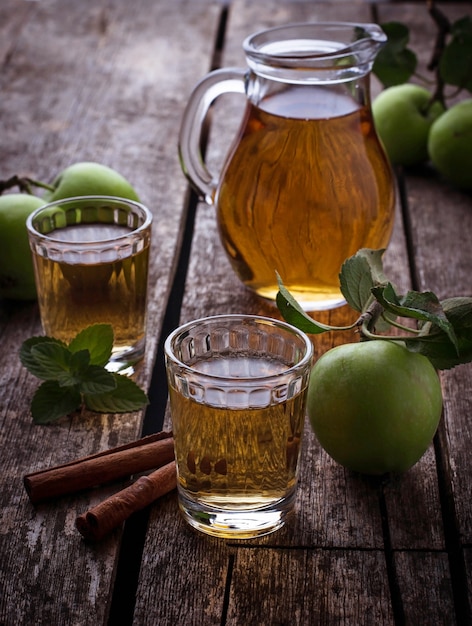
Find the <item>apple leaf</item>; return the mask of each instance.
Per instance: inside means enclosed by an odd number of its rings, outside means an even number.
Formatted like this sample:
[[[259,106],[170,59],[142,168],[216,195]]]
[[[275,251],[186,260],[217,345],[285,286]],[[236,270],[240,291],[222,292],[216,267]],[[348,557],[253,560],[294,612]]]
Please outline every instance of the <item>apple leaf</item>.
[[[446,46],[441,56],[439,64],[439,72],[444,82],[467,90],[472,93],[472,19],[469,15],[458,20],[452,25],[451,30],[452,37],[450,41]]]
[[[282,283],[279,276],[279,292],[277,296],[277,305],[285,320],[305,332],[315,334],[330,330],[347,330],[358,326],[365,340],[380,339],[401,341],[411,351],[420,353],[428,357],[437,369],[448,369],[461,364],[472,362],[472,297],[455,297],[440,301],[434,293],[429,291],[421,292],[409,291],[404,295],[398,295],[384,273],[382,263],[383,250],[363,249],[345,261],[341,269],[340,278],[343,294],[351,307],[360,312],[360,316],[354,324],[344,327],[332,327],[321,324],[307,315]],[[389,328],[393,325],[398,327],[409,333],[404,336],[389,334],[377,335],[379,327],[383,331],[385,327]],[[408,327],[396,321],[397,317],[416,319],[417,329]]]
[[[276,298],[276,304],[285,321],[309,334],[318,334],[335,329],[335,328],[315,321],[308,316],[291,294],[285,287],[279,275],[277,274],[279,289]]]
[[[448,369],[472,361],[472,297],[452,297],[441,302],[443,310],[448,320],[453,326],[457,340],[457,349],[452,345],[448,335],[439,327],[431,322],[427,322],[421,325],[422,333],[418,339],[407,343],[407,347],[413,351],[420,352],[429,358],[437,369]]]
[[[409,28],[400,22],[389,22],[380,25],[387,36],[387,42],[383,48],[378,53],[373,66],[373,72],[382,83],[384,87],[389,87],[407,82],[414,73],[417,66],[417,58],[414,52],[408,48],[409,36]]]
[[[362,249],[345,261],[341,268],[340,277],[340,288],[343,295],[350,306],[359,312],[364,312],[373,300],[372,291],[374,286],[383,284],[387,282],[387,278],[383,272],[383,266],[382,259],[385,249],[378,250]]]
[[[380,304],[388,311],[402,317],[406,317],[424,321],[428,321],[436,325],[447,336],[449,341],[454,347],[457,354],[458,350],[457,338],[453,326],[447,317],[437,296],[431,292],[421,292],[410,291],[404,296],[398,297],[390,283],[386,286],[373,288],[373,293]]]

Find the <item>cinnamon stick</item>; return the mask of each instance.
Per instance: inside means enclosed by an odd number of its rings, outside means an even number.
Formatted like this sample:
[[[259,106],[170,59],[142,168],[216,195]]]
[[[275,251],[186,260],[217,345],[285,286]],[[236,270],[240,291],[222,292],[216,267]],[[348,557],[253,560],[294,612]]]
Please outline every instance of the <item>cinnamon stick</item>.
[[[129,476],[133,474],[160,467],[168,463],[174,459],[174,453],[172,432],[162,432],[145,437],[134,442],[117,447],[58,466],[37,471],[24,476],[23,480],[25,488],[32,503],[36,504],[45,500],[72,493]]]
[[[177,481],[175,460],[148,475],[140,477],[136,482],[105,500],[85,513],[76,518],[76,527],[84,538],[91,541],[98,541],[125,521],[131,514],[144,508],[160,497],[175,489]]]

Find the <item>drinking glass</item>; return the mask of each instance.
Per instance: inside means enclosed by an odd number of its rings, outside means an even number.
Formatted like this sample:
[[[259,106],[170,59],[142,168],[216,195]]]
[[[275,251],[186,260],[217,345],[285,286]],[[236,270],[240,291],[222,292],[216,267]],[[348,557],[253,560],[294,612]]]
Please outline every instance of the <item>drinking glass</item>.
[[[293,509],[299,472],[299,462],[304,424],[306,395],[313,350],[310,340],[304,333],[284,322],[252,315],[223,315],[192,321],[175,330],[166,340],[165,348],[178,478],[179,504],[185,518],[190,525],[208,534],[229,538],[251,538],[272,532],[284,524],[287,516]]]
[[[114,333],[114,344],[109,369],[116,371],[129,368],[143,357],[145,346],[148,265],[152,217],[150,211],[140,203],[118,197],[100,196],[83,196],[56,201],[39,208],[29,216],[27,223],[30,245],[32,251],[41,320],[45,334],[67,342],[87,326],[98,323],[111,323]]]

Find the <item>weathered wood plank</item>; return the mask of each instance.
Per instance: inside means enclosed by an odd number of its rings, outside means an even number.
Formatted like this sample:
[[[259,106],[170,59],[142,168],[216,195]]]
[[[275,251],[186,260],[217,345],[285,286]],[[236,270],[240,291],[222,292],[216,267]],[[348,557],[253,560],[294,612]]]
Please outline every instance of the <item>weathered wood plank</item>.
[[[8,53],[0,71],[2,140],[0,147],[0,171],[2,179],[18,172],[49,181],[57,171],[74,161],[95,160],[117,168],[134,183],[144,203],[151,207],[155,220],[150,278],[148,351],[145,360],[138,369],[137,380],[144,386],[148,385],[177,251],[187,187],[181,176],[175,147],[176,131],[193,77],[209,70],[220,8],[213,2],[157,2],[138,0],[132,3],[53,0],[46,3],[31,3],[17,26],[16,3],[9,2]],[[86,415],[45,427],[33,426],[28,407],[36,384],[14,358],[0,367],[0,425],[2,452],[0,551],[0,622],[5,624],[40,623],[96,624],[105,622],[121,533],[117,532],[98,546],[87,546],[74,528],[75,517],[121,485],[32,508],[22,485],[22,476],[31,470],[64,462],[139,437],[142,418],[140,413],[111,416]],[[16,354],[24,338],[41,332],[36,305],[13,306],[1,302],[1,332],[3,354]]]
[[[351,474],[329,459],[321,449],[307,425],[300,485],[295,514],[287,526],[274,535],[252,542],[256,545],[298,548],[319,546],[351,549],[339,556],[337,550],[314,555],[308,551],[257,551],[257,576],[243,576],[249,556],[244,547],[236,547],[237,576],[232,580],[227,624],[266,623],[305,623],[311,611],[326,624],[333,615],[345,615],[345,624],[359,611],[372,613],[372,623],[393,624],[388,595],[387,574],[382,552],[383,538],[377,485],[364,478]],[[248,312],[280,318],[275,305],[261,300],[243,287],[232,271],[218,238],[214,208],[199,204],[181,322],[211,314]],[[246,35],[260,28],[290,21],[309,19],[334,19],[341,11],[326,3],[267,3],[235,2],[231,5],[223,59],[224,66],[242,65],[241,42]],[[155,584],[157,597],[151,599],[147,590],[148,580],[156,566],[156,554],[161,554],[167,541],[184,546],[183,551],[187,554],[189,541],[194,541],[192,532],[157,509],[151,516],[137,596],[135,622],[171,624],[172,618],[164,615],[160,605],[176,595],[181,583],[174,577],[171,591],[166,583],[166,594]],[[240,103],[234,104],[228,95],[212,117],[208,163],[217,172],[228,148],[238,119]],[[183,607],[195,606],[214,584],[214,573],[193,565],[188,569],[188,555],[185,562],[161,565],[167,569],[159,572],[159,580],[167,582],[175,571],[186,570],[186,579],[191,581],[182,597]],[[343,19],[369,19],[370,12],[366,5],[343,4]],[[315,339],[315,348],[318,355],[334,345],[348,339],[329,334]],[[324,321],[342,325],[349,314],[344,308],[317,316]],[[201,536],[197,541],[218,558],[224,542]],[[405,259],[401,223],[396,229],[393,259]],[[220,623],[221,597],[218,597],[209,623]],[[322,578],[317,568],[322,560],[326,569],[332,569],[332,578]],[[300,590],[306,591],[305,576],[317,582],[304,597]],[[365,590],[362,603],[352,602],[361,589]],[[266,597],[269,589],[268,605],[263,608],[257,599]],[[344,567],[351,567],[355,575],[345,577]],[[330,601],[330,594],[335,586],[339,595]],[[352,599],[347,608],[342,606],[347,596]],[[168,615],[173,615],[174,608],[171,601]],[[283,606],[286,598],[291,598],[286,610]],[[391,264],[397,274],[398,263]],[[373,591],[373,571],[376,578]],[[320,609],[318,602],[326,603]]]
[[[308,624],[327,626],[334,624],[349,626],[353,624],[393,625],[394,621],[390,606],[389,590],[385,583],[385,564],[382,551],[375,551],[364,553],[341,550],[329,553],[323,550],[271,550],[255,548],[251,549],[239,549],[235,558],[226,624],[233,626],[247,624],[294,624],[300,626]],[[275,572],[281,572],[280,581]]]
[[[468,623],[466,622],[456,622],[456,614],[452,598],[452,588],[448,561],[446,553],[398,552],[394,558],[396,565],[400,589],[402,593],[405,623],[417,626],[423,625],[448,626],[455,623]],[[431,589],[436,590],[433,595]]]
[[[171,626],[179,624],[219,626],[224,608],[224,599],[228,565],[233,551],[225,542],[204,536],[189,528],[179,513],[175,493],[169,495],[153,507],[149,524],[148,540],[144,549],[141,571],[141,583],[139,587],[133,622],[137,626]]]
[[[282,603],[276,600],[297,595],[290,573],[301,553],[283,567],[266,565],[274,557],[268,546],[326,546],[383,548],[378,500],[382,498],[388,518],[388,538],[394,549],[414,548],[426,551],[419,556],[399,552],[391,564],[399,578],[399,602],[409,623],[435,624],[436,614],[453,616],[453,599],[442,525],[434,450],[430,448],[420,463],[403,477],[387,482],[383,486],[345,471],[327,458],[308,429],[303,461],[301,483],[295,519],[285,529],[256,543],[264,547],[256,576],[237,579],[233,573],[227,623],[247,623],[257,621],[263,613],[259,606],[248,608],[249,600],[241,606],[234,594],[238,584],[238,598],[263,598],[266,590],[260,580],[270,573],[270,588],[274,599],[266,607],[265,615],[275,606],[282,611]],[[275,308],[246,291],[234,276],[218,241],[213,209],[199,205],[186,296],[181,321],[219,312],[251,312],[278,318]],[[264,3],[233,2],[223,60],[225,66],[244,64],[240,41],[248,34],[260,28],[284,22],[311,19],[339,19],[340,11],[345,20],[370,21],[371,15],[368,6],[358,4],[340,5],[297,3],[291,5],[271,4],[270,11]],[[217,172],[237,124],[238,104],[223,102],[213,116],[208,164]],[[391,245],[386,255],[386,271],[394,282],[406,289],[411,288],[410,273],[402,222],[399,216]],[[160,541],[155,541],[159,529],[171,519],[157,516],[152,518],[145,550],[150,553],[160,550]],[[423,20],[409,18],[419,13],[419,7],[400,4],[395,9],[394,18],[408,19],[414,30],[423,28]],[[358,563],[363,586],[368,579],[363,577],[373,552],[359,553],[354,549],[347,560]],[[349,339],[326,335],[315,339],[315,348],[318,355],[336,344]],[[325,321],[339,324],[346,312],[339,310],[326,315]],[[175,541],[187,541],[187,535],[180,522],[175,529]],[[292,604],[291,617],[303,611],[305,599]],[[370,623],[389,623],[392,619],[392,610],[387,600],[387,616]],[[235,559],[248,567],[243,548],[237,547]],[[372,606],[373,597],[369,591],[359,604],[364,608]],[[342,585],[342,593],[354,593],[355,584],[350,580]],[[386,590],[386,572],[382,566],[376,574]],[[145,588],[148,571],[146,565],[142,569],[140,590]],[[410,584],[415,575],[420,579],[428,579],[428,585]],[[139,615],[145,614],[139,590],[138,595]],[[335,558],[332,551],[327,558],[334,570]],[[327,594],[327,586],[321,581],[320,595]],[[213,549],[213,540],[208,541],[208,550]],[[442,187],[437,200],[445,197]],[[204,589],[210,582],[203,576]],[[277,616],[283,624],[284,619],[278,611]],[[189,603],[196,602],[192,594]],[[424,609],[420,621],[420,608]],[[223,111],[220,121],[219,110]]]
[[[424,479],[416,467],[406,476],[406,485],[413,493],[402,492],[389,501],[389,521],[392,533],[392,542],[395,547],[424,547],[425,543],[440,546],[443,541],[439,532],[443,516],[447,535],[445,539],[450,555],[450,572],[444,557],[439,554],[436,569],[432,569],[430,557],[416,558],[406,552],[401,558],[406,569],[402,571],[405,605],[411,613],[411,623],[421,623],[420,616],[425,615],[432,619],[437,613],[437,623],[452,623],[454,613],[450,599],[451,587],[444,581],[449,577],[455,580],[457,608],[469,614],[464,616],[458,613],[458,618],[465,620],[470,619],[470,571],[466,583],[461,545],[470,545],[472,524],[470,506],[470,449],[472,438],[469,416],[471,411],[470,389],[472,368],[469,364],[442,374],[444,402],[444,421],[440,426],[440,437],[436,437],[437,449],[441,461],[438,470],[440,479],[441,501],[434,513],[434,507],[429,507],[425,518],[425,507],[412,480],[416,482]],[[433,170],[426,168],[404,172],[405,193],[412,230],[416,288],[422,290],[432,290],[441,298],[472,294],[472,285],[470,270],[472,255],[469,238],[472,227],[472,202],[470,194],[462,193],[448,185]],[[419,57],[419,74],[428,75],[426,65],[430,61],[436,29],[424,6],[382,6],[378,8],[380,21],[400,20],[408,24],[411,31],[410,45]],[[440,7],[451,21],[472,13],[472,3],[441,3]],[[416,590],[413,581],[408,582],[408,570],[416,581],[430,577],[436,571],[438,575]],[[416,493],[417,513],[412,520],[405,507]],[[468,584],[469,599],[463,597]],[[432,473],[427,472],[428,482],[433,479]],[[428,539],[428,523],[431,536],[434,540]]]

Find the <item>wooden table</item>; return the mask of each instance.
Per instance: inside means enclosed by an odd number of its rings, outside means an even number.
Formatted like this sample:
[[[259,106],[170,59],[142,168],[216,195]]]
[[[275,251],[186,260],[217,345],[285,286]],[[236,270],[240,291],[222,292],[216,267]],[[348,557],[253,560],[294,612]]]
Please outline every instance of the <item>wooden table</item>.
[[[324,453],[307,427],[296,515],[282,531],[256,541],[234,542],[212,539],[189,530],[179,516],[175,491],[137,515],[97,545],[85,542],[75,528],[75,517],[124,485],[114,484],[32,507],[21,482],[24,474],[134,440],[169,424],[162,349],[163,339],[179,322],[222,312],[249,312],[277,317],[277,310],[245,290],[230,269],[216,233],[214,210],[196,201],[181,172],[175,147],[183,109],[195,82],[213,67],[245,64],[240,44],[246,35],[262,27],[301,20],[404,21],[412,26],[411,42],[424,66],[429,58],[433,28],[423,3],[305,2],[235,0],[230,5],[214,0],[109,0],[105,2],[54,0],[35,2],[3,0],[0,5],[0,178],[22,173],[49,182],[60,169],[76,161],[95,160],[116,168],[131,180],[155,216],[150,287],[147,355],[137,371],[137,382],[149,390],[151,405],[144,414],[104,415],[90,414],[44,426],[34,426],[28,409],[37,382],[20,364],[16,354],[23,340],[41,332],[36,304],[1,303],[0,428],[1,462],[0,563],[0,622],[1,626],[129,624],[142,625],[247,625],[251,624],[444,625],[472,623],[472,505],[470,481],[472,466],[472,369],[469,364],[442,374],[444,413],[434,444],[415,467],[401,477],[379,481],[347,472]],[[472,294],[472,204],[470,194],[458,192],[427,169],[397,173],[399,190],[396,229],[385,260],[388,275],[403,288],[432,289],[440,297]],[[209,133],[208,160],[217,169],[234,131],[228,121],[240,105],[235,98],[222,115],[215,112]],[[314,340],[317,355],[348,338],[326,335]],[[472,13],[471,2],[443,4],[452,18]],[[342,308],[324,316],[338,324],[347,313]]]

